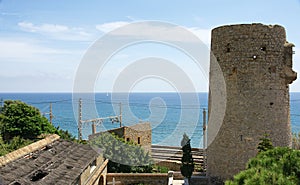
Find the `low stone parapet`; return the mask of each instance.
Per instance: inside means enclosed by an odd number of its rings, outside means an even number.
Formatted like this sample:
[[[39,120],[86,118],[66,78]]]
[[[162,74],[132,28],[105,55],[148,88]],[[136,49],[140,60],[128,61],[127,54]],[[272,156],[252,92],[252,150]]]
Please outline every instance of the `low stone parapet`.
[[[108,185],[112,184],[121,185],[129,185],[133,184],[142,183],[146,185],[167,185],[168,183],[168,174],[166,173],[108,173],[107,176],[107,183]]]

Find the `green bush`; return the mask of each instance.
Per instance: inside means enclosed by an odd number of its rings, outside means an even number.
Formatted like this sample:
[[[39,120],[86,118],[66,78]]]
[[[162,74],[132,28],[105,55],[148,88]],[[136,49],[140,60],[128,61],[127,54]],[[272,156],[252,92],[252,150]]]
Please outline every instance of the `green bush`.
[[[284,147],[276,147],[276,148],[261,152],[254,158],[253,158],[248,162],[246,170],[245,170],[234,176],[234,181],[227,181],[225,185],[258,185],[262,184],[283,185],[298,185],[300,182],[300,151]]]
[[[82,141],[76,140],[76,139],[72,134],[68,132],[68,130],[65,131],[61,129],[58,127],[56,127],[56,129],[55,133],[60,136],[61,139],[72,141],[76,141],[77,142],[87,144],[83,142],[83,139]]]
[[[1,136],[0,137],[0,156],[2,156],[8,153],[7,145],[3,140]]]
[[[168,173],[169,169],[169,168],[162,166],[154,165],[152,171],[152,172],[157,173]]]
[[[75,137],[72,136],[68,131],[64,131],[58,128],[56,128],[51,124],[49,122],[46,117],[42,116],[38,109],[23,102],[14,100],[9,100],[4,102],[4,106],[1,107],[0,118],[0,156],[4,155],[10,152],[27,145],[41,138],[40,136],[55,133],[61,136],[62,139],[75,141]]]
[[[131,142],[125,142],[124,139],[120,138],[113,134],[106,132],[95,138],[90,141],[90,145],[96,149],[94,150],[101,150],[98,152],[102,152],[105,158],[109,159],[108,168],[109,173],[148,173],[152,172],[152,162],[149,154],[144,151],[139,145],[136,145]]]
[[[34,140],[24,139],[19,136],[16,136],[8,142],[7,143],[3,141],[2,137],[0,135],[0,156],[2,156],[15,150],[28,145],[34,142]]]
[[[1,135],[6,142],[17,136],[18,136],[24,139],[34,139],[38,136],[43,133],[54,133],[56,129],[53,125],[51,125],[45,117],[41,115],[38,109],[23,102],[14,100],[5,101],[0,116],[0,131]]]
[[[274,148],[272,143],[270,139],[268,134],[265,134],[263,138],[260,138],[260,143],[259,143],[257,148],[259,151],[260,152],[269,150]]]
[[[300,150],[300,133],[296,134],[295,132],[292,137],[292,148],[298,150]]]

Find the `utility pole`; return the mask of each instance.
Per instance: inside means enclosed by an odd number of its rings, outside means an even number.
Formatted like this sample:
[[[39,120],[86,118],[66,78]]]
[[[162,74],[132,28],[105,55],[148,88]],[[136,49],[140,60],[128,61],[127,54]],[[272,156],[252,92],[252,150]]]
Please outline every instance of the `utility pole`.
[[[53,124],[52,120],[53,118],[52,105],[52,103],[50,103],[50,110],[49,115],[50,123]]]
[[[82,138],[82,125],[88,123],[92,123],[92,132],[93,134],[96,133],[96,126],[103,123],[103,120],[110,119],[112,123],[117,122],[121,123],[120,124],[120,128],[122,125],[122,111],[121,102],[120,105],[120,115],[97,118],[86,120],[82,120],[82,100],[80,97],[79,102],[78,119],[78,139],[81,140]]]
[[[203,110],[203,150],[204,154],[203,157],[204,155],[203,164],[204,165],[203,168],[206,169],[206,163],[207,165],[206,160],[206,111],[204,107]]]
[[[82,140],[82,100],[80,97],[79,102],[79,111],[78,114],[79,112],[78,119],[78,140]]]
[[[97,130],[96,132],[96,126],[95,122],[92,122],[92,134],[96,134]]]
[[[204,107],[203,112],[203,149],[207,148],[206,147],[206,111]]]
[[[120,129],[122,126],[122,103],[119,104],[120,108],[120,113],[119,117]]]
[[[50,103],[49,108],[49,112],[43,113],[44,116],[49,114],[49,121],[52,125],[54,123],[52,121],[54,117],[52,110],[52,103]]]
[[[1,113],[3,106],[3,98],[1,98],[0,101],[0,113]]]

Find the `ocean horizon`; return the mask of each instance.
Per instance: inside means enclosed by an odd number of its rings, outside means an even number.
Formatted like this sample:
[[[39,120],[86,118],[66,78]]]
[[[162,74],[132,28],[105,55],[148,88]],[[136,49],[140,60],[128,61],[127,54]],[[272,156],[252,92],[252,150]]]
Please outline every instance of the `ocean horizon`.
[[[203,120],[202,113],[204,108],[207,112],[208,104],[208,92],[192,93],[160,92],[151,92],[117,93],[104,92],[96,93],[88,93],[74,94],[66,92],[59,93],[49,92],[51,93],[44,92],[30,93],[14,92],[12,93],[0,93],[0,100],[19,100],[29,104],[38,108],[42,114],[49,118],[50,102],[52,105],[53,121],[53,125],[69,132],[76,137],[78,136],[77,127],[79,104],[79,98],[82,98],[82,120],[92,119],[101,117],[102,118],[119,115],[121,102],[122,106],[122,126],[130,126],[142,122],[150,122],[152,127],[152,143],[161,145],[180,146],[180,142],[182,138],[183,133],[187,133],[191,139],[191,146],[197,148],[202,148],[202,132]],[[290,92],[290,102],[291,122],[292,132],[296,133],[300,132],[300,92]],[[97,125],[97,132],[103,131],[119,127],[119,123],[112,123],[110,119],[105,119]],[[83,140],[87,138],[92,132],[91,123],[82,125]]]

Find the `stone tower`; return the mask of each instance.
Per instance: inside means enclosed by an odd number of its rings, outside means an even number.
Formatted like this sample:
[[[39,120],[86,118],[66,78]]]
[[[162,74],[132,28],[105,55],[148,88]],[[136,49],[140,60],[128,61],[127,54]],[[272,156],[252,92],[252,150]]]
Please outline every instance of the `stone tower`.
[[[276,25],[272,26],[260,24],[242,24],[238,25],[221,26],[212,30],[211,50],[213,55],[210,60],[215,59],[219,65],[226,87],[226,108],[224,111],[224,116],[220,123],[220,128],[215,136],[207,148],[207,172],[209,176],[225,179],[231,178],[235,174],[244,169],[249,158],[254,157],[257,153],[257,148],[259,141],[265,134],[269,134],[274,146],[291,146],[290,110],[289,97],[289,85],[297,78],[297,74],[292,70],[292,50],[293,44],[287,42],[285,30],[282,26]],[[211,105],[212,97],[212,87],[216,81],[214,73],[214,65],[211,64],[210,81],[209,114],[213,109]],[[208,127],[208,136],[212,132]]]

